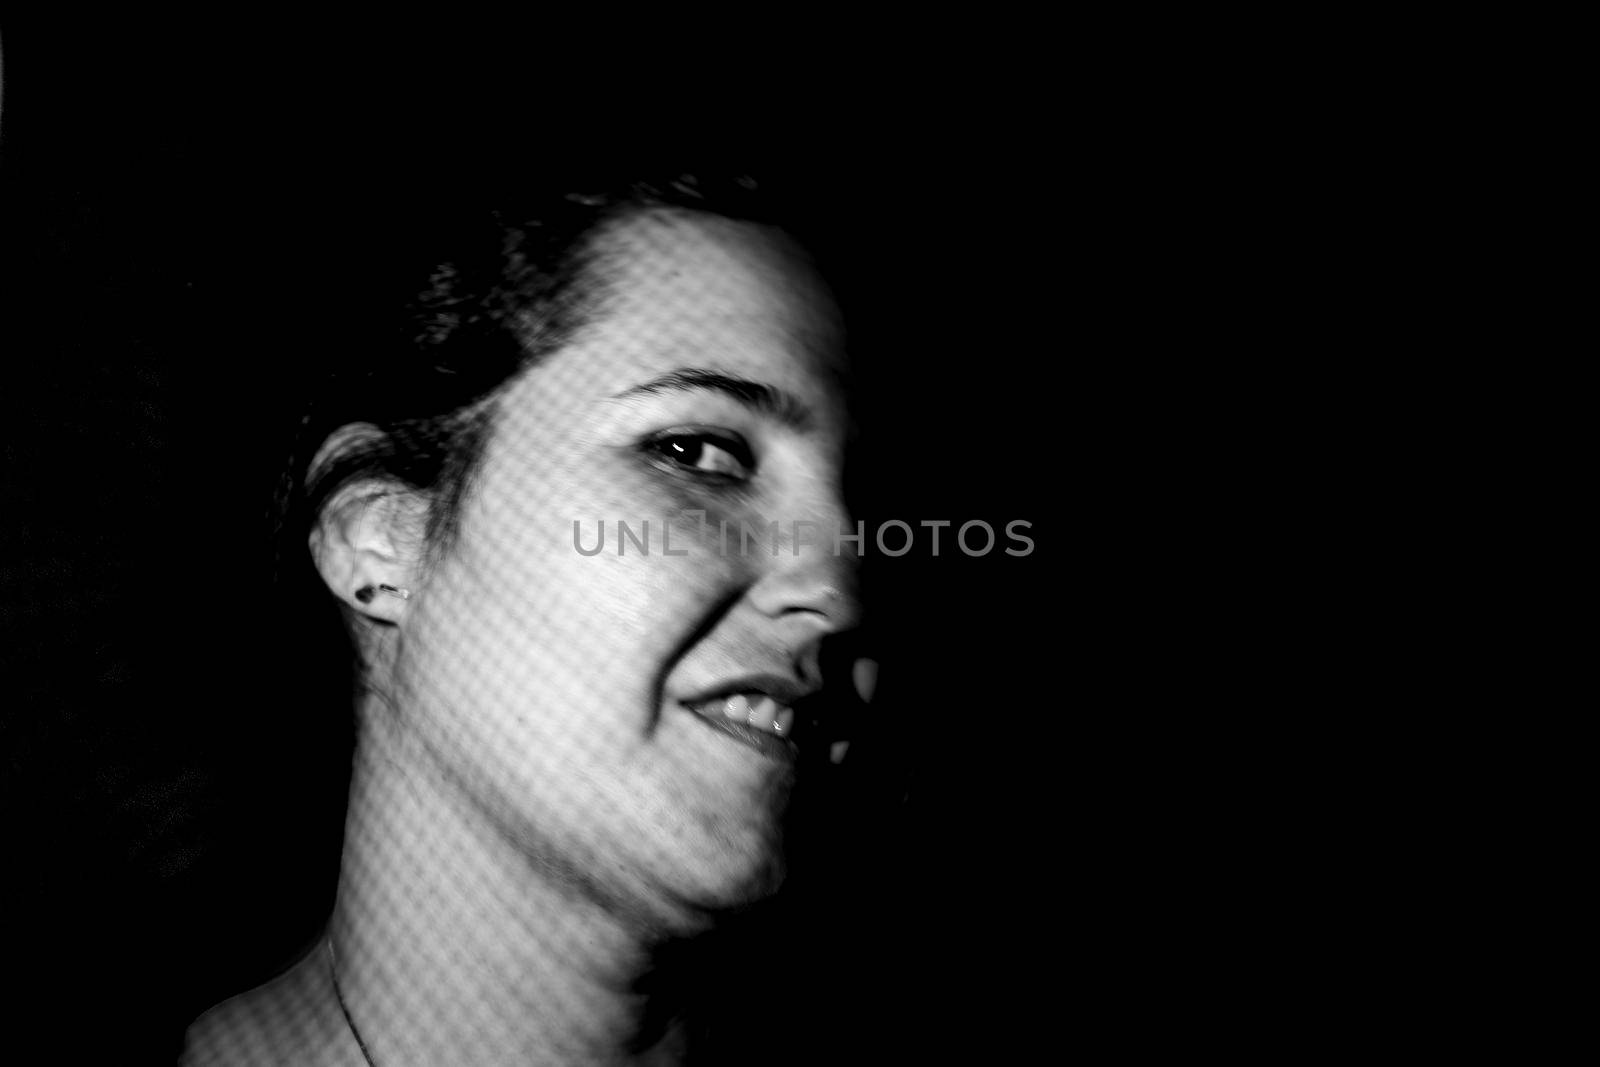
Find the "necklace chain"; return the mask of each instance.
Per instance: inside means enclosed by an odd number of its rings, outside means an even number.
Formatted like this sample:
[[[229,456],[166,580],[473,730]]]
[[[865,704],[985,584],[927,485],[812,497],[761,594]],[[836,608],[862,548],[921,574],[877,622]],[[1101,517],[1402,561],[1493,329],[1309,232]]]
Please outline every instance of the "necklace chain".
[[[329,961],[330,975],[337,1000],[352,1035],[369,1067],[376,1067],[362,1037],[351,1016],[342,994],[338,980],[333,947],[330,939],[327,944]]]

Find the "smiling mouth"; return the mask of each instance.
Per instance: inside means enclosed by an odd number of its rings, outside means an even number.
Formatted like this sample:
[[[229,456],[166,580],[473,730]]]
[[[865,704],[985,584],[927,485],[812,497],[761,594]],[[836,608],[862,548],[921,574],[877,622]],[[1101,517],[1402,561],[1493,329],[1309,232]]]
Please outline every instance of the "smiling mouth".
[[[797,757],[798,749],[792,737],[796,716],[793,708],[779,703],[767,694],[753,691],[681,705],[703,723],[773,758],[791,762]]]

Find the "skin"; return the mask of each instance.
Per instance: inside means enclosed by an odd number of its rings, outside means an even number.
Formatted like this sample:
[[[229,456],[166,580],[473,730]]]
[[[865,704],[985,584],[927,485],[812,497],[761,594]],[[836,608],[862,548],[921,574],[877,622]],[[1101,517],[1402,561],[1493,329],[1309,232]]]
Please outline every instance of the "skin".
[[[609,296],[599,313],[567,346],[507,386],[451,551],[432,560],[420,534],[427,501],[378,483],[353,486],[332,499],[311,545],[331,589],[356,616],[374,694],[363,702],[340,886],[330,934],[343,999],[376,1064],[676,1062],[683,1051],[681,1026],[648,982],[663,949],[704,932],[727,910],[769,896],[782,879],[782,823],[795,768],[710,728],[680,704],[742,674],[761,673],[816,686],[820,642],[857,624],[854,555],[834,552],[828,532],[850,523],[841,500],[844,416],[842,328],[827,291],[781,234],[709,216],[658,212],[632,216],[598,236]],[[269,1062],[365,1063],[333,994],[328,950],[321,946],[280,981],[218,1007],[192,1030],[187,1063],[246,1062],[252,1046]],[[788,397],[784,413],[759,409],[712,389],[661,384],[686,367],[754,381]],[[785,528],[776,547],[761,539],[742,552],[695,544],[701,521],[758,527],[775,518]],[[650,554],[617,553],[616,520],[650,523]],[[410,598],[355,599],[354,590],[379,581],[413,590]],[[817,522],[820,546],[793,545],[789,523]],[[606,520],[606,550],[590,557],[574,550],[574,519],[588,548]],[[672,524],[673,556],[661,552],[662,522]]]

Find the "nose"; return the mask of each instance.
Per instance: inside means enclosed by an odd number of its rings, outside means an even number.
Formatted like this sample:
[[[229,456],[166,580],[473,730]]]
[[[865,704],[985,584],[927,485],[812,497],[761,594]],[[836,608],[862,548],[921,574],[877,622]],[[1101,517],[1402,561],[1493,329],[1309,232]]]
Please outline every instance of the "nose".
[[[847,631],[861,624],[859,576],[859,541],[854,539],[858,529],[840,508],[831,515],[793,522],[776,545],[777,552],[763,561],[763,572],[750,591],[750,599],[758,611],[776,621],[813,631],[818,635]]]

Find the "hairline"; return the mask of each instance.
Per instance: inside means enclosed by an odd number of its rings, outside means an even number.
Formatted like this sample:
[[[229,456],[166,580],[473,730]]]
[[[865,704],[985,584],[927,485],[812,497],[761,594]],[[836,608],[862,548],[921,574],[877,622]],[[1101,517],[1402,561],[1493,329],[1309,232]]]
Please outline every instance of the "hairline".
[[[709,206],[639,200],[619,203],[588,226],[571,250],[568,312],[574,318],[549,339],[540,335],[554,324],[530,320],[527,310],[518,310],[510,327],[526,352],[517,370],[495,386],[491,392],[455,414],[469,425],[463,431],[474,434],[470,444],[440,474],[430,503],[425,555],[429,566],[438,564],[453,548],[460,531],[460,517],[478,486],[486,453],[499,433],[503,398],[532,372],[597,328],[616,311],[624,272],[619,231],[645,220],[660,219],[670,224],[718,222],[761,230],[784,255],[810,262],[800,241],[778,224],[720,212]],[[560,309],[545,308],[534,315],[560,314]]]

